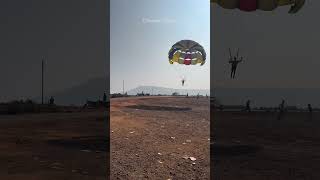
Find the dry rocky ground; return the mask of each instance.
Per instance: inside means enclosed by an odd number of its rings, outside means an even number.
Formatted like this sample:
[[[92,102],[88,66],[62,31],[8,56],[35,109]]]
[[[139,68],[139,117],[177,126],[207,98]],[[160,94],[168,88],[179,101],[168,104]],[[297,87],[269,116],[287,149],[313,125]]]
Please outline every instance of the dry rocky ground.
[[[210,179],[209,136],[210,136],[209,99],[205,98],[167,97],[134,97],[132,98],[117,98],[111,100],[111,111],[110,115],[111,133],[111,179],[128,179],[132,180],[139,179],[154,179],[158,180],[177,179]]]
[[[0,133],[0,180],[74,180],[85,179],[105,180],[107,175],[106,165],[107,163],[107,133],[105,112],[101,111],[93,112],[54,113],[38,114],[2,115],[0,117],[0,124],[1,128]]]
[[[242,112],[213,112],[212,117],[214,142],[211,146],[211,156],[213,160],[212,173],[212,178],[218,180],[297,180],[316,180],[320,179],[320,113],[314,113],[311,119],[308,113],[298,112],[291,112],[284,114],[283,119],[277,120],[277,113],[265,112],[254,112],[250,113]]]

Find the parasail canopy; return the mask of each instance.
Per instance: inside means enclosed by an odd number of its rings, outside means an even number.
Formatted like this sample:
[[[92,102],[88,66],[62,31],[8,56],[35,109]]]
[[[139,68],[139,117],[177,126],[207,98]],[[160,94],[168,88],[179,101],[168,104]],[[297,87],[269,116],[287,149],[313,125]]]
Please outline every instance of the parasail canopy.
[[[170,64],[179,63],[177,64],[192,65],[201,64],[202,66],[205,62],[206,58],[206,54],[204,48],[198,43],[192,40],[181,40],[173,45],[169,51],[168,55],[169,61]]]
[[[226,9],[239,9],[242,11],[250,12],[258,10],[268,11],[272,11],[278,7],[281,6],[291,6],[289,11],[288,13],[292,14],[296,13],[304,6],[305,2],[305,0],[210,0],[211,3],[215,3]]]

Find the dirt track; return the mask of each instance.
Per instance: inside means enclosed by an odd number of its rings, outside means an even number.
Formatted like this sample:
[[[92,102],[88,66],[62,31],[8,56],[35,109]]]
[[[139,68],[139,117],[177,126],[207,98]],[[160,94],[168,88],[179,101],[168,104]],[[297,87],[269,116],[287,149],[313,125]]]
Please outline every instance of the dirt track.
[[[0,123],[1,127],[0,136],[0,180],[6,180],[74,180],[85,179],[106,180],[107,147],[107,138],[106,119],[102,110],[95,112],[54,113],[42,114],[28,114],[0,116]]]
[[[209,149],[210,120],[209,117],[209,99],[203,98],[198,99],[194,98],[188,98],[158,97],[138,98],[127,98],[111,99],[111,106],[110,120],[111,128],[111,179],[161,179],[165,180],[170,179],[209,179],[210,170]],[[195,161],[182,157],[196,157]]]
[[[212,177],[216,180],[294,180],[316,180],[320,179],[320,121],[320,113],[313,114],[313,119],[311,120],[308,113],[294,112],[286,113],[283,119],[277,121],[277,114],[269,112],[253,112],[249,114],[244,112],[214,112],[212,116],[214,143],[211,147],[211,156],[213,159]]]

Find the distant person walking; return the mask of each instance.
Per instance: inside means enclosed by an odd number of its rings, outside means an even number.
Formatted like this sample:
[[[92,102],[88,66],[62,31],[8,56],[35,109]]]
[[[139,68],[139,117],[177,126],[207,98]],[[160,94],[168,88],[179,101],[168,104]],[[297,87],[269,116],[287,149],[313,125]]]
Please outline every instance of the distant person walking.
[[[308,104],[308,109],[309,113],[312,113],[313,110],[311,104]]]
[[[54,99],[51,95],[50,101],[49,99],[49,104],[52,105],[54,105]]]
[[[247,100],[246,105],[245,111],[247,112],[251,112],[251,108],[250,105],[251,101],[249,100]]]
[[[311,105],[312,104],[308,104],[309,120],[312,120],[312,115],[313,109]]]
[[[279,120],[283,117],[284,111],[285,101],[283,98],[282,101],[279,106],[279,111],[278,120]]]

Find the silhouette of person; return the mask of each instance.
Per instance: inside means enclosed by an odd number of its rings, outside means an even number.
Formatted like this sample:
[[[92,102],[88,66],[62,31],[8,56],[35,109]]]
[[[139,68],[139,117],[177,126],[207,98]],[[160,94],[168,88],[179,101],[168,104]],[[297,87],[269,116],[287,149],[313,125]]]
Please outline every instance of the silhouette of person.
[[[309,120],[312,120],[312,112],[313,110],[311,104],[308,104],[309,118]]]
[[[184,86],[185,80],[186,79],[182,79],[182,86]]]
[[[251,108],[250,105],[251,101],[249,100],[247,100],[246,105],[246,109],[244,109],[248,112],[251,112]]]
[[[229,62],[231,65],[231,78],[234,79],[235,77],[236,70],[239,63],[243,61],[243,57],[240,58],[240,60],[237,60],[237,57],[234,57],[234,60],[231,60],[231,57]]]
[[[279,114],[278,119],[280,120],[282,118],[284,111],[284,106],[285,102],[283,98],[282,101],[280,105],[279,106]]]
[[[311,114],[313,110],[311,104],[308,104],[308,110]]]
[[[54,99],[51,95],[50,101],[49,99],[49,104],[52,105],[54,105]]]

